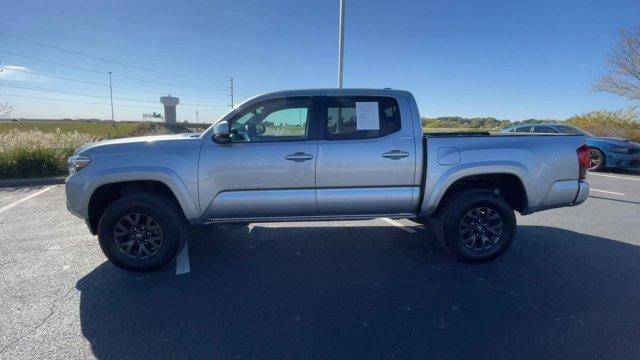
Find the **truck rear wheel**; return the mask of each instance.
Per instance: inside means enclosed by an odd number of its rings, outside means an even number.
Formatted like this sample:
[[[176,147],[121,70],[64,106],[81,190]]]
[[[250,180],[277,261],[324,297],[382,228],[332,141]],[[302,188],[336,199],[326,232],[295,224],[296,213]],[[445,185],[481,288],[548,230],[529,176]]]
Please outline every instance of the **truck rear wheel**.
[[[181,244],[182,227],[185,222],[180,211],[174,203],[164,197],[150,193],[142,193],[122,197],[107,207],[100,219],[98,226],[98,236],[101,249],[108,259],[117,266],[129,271],[142,272],[157,270],[162,268],[172,261],[176,256]]]
[[[516,220],[514,212],[508,201],[499,195],[484,189],[469,189],[455,194],[447,200],[438,217],[440,229],[439,239],[446,252],[457,260],[468,263],[482,263],[492,261],[501,255],[509,248],[516,233]]]

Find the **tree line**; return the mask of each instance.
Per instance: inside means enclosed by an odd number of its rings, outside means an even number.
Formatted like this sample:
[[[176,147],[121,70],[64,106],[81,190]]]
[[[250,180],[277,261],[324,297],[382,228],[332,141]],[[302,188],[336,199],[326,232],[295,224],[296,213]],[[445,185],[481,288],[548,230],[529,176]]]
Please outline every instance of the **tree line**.
[[[523,121],[514,121],[502,119],[497,119],[493,117],[481,117],[467,118],[455,116],[446,116],[433,118],[423,117],[422,120],[422,126],[425,128],[453,128],[486,129],[500,129],[519,124],[534,123],[555,123],[559,121],[557,120],[528,119]]]

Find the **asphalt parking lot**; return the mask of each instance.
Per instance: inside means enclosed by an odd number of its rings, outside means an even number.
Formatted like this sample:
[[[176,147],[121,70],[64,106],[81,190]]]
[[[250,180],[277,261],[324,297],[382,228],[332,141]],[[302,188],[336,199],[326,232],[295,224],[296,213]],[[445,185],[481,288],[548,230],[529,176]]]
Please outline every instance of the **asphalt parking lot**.
[[[457,263],[445,257],[429,229],[407,220],[390,221],[382,219],[352,222],[284,223],[196,227],[191,230],[187,250],[165,271],[148,274],[129,274],[107,262],[83,222],[66,211],[63,185],[0,189],[0,358],[205,358],[237,359],[332,358],[341,359],[470,358],[640,358],[640,174],[602,173],[588,176],[593,190],[587,202],[579,207],[558,209],[518,218],[520,226],[513,246],[503,257],[491,264],[471,266]]]

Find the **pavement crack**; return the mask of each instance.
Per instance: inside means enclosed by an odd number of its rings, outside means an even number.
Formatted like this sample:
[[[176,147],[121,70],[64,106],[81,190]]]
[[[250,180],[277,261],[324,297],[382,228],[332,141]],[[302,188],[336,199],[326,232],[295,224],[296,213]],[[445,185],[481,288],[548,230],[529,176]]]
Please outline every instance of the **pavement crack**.
[[[0,267],[2,267],[2,266],[17,262],[17,260],[15,259],[7,261],[5,261],[0,263]]]
[[[55,314],[58,307],[58,303],[68,297],[69,295],[75,288],[74,286],[71,286],[63,295],[53,300],[51,305],[49,309],[49,314],[46,316],[31,329],[8,344],[0,350],[0,355],[4,353],[15,345],[22,340],[39,329],[43,325]]]

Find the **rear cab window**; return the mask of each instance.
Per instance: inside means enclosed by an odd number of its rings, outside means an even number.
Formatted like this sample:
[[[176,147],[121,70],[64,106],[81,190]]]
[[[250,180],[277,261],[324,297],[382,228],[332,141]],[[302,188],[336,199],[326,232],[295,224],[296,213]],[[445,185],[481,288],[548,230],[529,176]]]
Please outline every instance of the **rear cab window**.
[[[385,136],[400,131],[401,127],[401,121],[399,105],[395,98],[386,96],[341,96],[326,98],[324,133],[326,140],[372,139]]]

